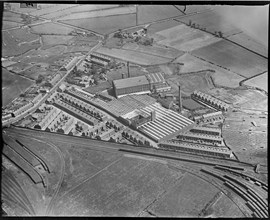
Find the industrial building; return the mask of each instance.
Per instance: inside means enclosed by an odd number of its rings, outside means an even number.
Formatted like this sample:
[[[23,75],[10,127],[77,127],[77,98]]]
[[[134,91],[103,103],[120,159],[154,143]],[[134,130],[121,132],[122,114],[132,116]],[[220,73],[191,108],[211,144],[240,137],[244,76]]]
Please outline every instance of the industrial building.
[[[217,111],[219,112],[214,112],[205,114],[198,116],[194,116],[193,119],[197,124],[204,123],[209,123],[220,122],[224,120],[224,117],[221,111]]]
[[[203,145],[188,143],[182,142],[178,142],[173,140],[169,140],[167,141],[163,141],[158,145],[161,149],[177,151],[195,154],[202,155],[214,156],[226,158],[232,158],[233,156],[232,151],[225,148],[220,148],[207,146]]]
[[[228,111],[228,110],[230,106],[226,103],[210,95],[203,93],[199,91],[195,90],[191,96],[192,99],[197,100],[210,106],[218,110],[224,111]]]
[[[223,138],[218,136],[210,135],[201,134],[188,132],[186,133],[181,133],[177,135],[177,140],[185,141],[189,142],[205,144],[211,145],[220,146],[223,144]]]
[[[151,115],[137,109],[134,110],[120,117],[125,124],[132,127],[132,128],[136,129],[140,126],[150,121],[151,121]]]
[[[220,128],[206,127],[205,127],[198,126],[193,128],[189,131],[191,132],[198,133],[202,134],[211,135],[221,136],[221,130]]]
[[[111,58],[105,55],[100,54],[96,53],[91,53],[86,59],[86,61],[88,61],[94,64],[95,64],[99,65],[103,67],[108,66],[108,65],[112,60]]]
[[[116,80],[113,80],[113,86],[115,94],[116,97],[118,98],[124,95],[131,94],[144,94],[151,93],[150,88],[151,90],[149,82],[146,76],[137,76],[139,77],[134,77]]]

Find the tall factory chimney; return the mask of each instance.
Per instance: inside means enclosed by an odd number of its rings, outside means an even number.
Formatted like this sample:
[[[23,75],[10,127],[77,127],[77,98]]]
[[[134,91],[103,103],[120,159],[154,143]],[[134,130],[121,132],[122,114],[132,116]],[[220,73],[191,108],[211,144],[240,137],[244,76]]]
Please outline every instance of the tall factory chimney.
[[[178,84],[179,92],[179,113],[183,112],[182,111],[182,103],[181,90],[180,84]]]
[[[154,121],[156,118],[156,114],[155,110],[151,112],[151,121]]]
[[[127,68],[128,78],[130,78],[130,73],[129,60],[127,63]]]
[[[136,27],[138,24],[138,5],[134,6],[136,7]]]
[[[125,77],[125,73],[122,73],[122,79],[126,78]]]

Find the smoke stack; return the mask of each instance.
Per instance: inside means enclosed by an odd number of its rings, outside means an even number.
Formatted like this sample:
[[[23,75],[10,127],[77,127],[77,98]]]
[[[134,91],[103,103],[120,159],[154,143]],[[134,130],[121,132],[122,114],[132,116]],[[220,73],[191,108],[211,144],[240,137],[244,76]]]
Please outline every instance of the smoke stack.
[[[180,84],[178,84],[179,92],[179,113],[183,112],[182,111],[182,102],[181,93],[181,89]]]
[[[130,73],[129,64],[129,60],[127,63],[127,66],[128,78],[130,78]]]
[[[136,27],[138,24],[138,5],[134,6],[136,7]]]
[[[156,118],[156,114],[155,110],[151,112],[151,121],[154,121]]]
[[[122,79],[126,78],[125,77],[125,73],[122,73]]]

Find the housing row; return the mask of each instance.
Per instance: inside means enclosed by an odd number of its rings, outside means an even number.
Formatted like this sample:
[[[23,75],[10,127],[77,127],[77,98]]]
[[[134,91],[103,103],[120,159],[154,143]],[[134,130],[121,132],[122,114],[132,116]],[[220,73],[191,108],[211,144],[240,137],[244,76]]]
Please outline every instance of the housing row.
[[[33,127],[37,129],[45,130],[49,125],[61,111],[58,109],[52,106],[48,107],[40,108],[40,111],[43,112],[44,112],[43,117],[42,117],[40,122]]]
[[[218,136],[213,135],[209,135],[196,133],[191,132],[187,132],[185,133],[181,133],[178,135],[177,136],[177,140],[190,142],[197,143],[212,145],[217,146],[222,146],[223,144],[223,138]]]
[[[73,66],[74,68],[79,60],[79,57],[74,57],[72,58],[71,58],[64,64],[62,68],[66,70],[67,71],[71,71],[73,68]]]
[[[107,117],[100,111],[96,108],[91,105],[88,104],[68,94],[64,93],[62,94],[60,94],[60,96],[61,100],[70,105],[73,106],[78,109],[101,121],[103,121],[107,119]]]
[[[206,124],[211,123],[220,122],[224,120],[225,118],[222,113],[221,111],[216,111],[218,112],[214,112],[203,114],[204,115],[194,116],[193,119],[197,124],[203,123],[201,124]]]
[[[149,74],[141,76],[122,79],[117,80],[113,80],[113,87],[115,95],[117,98],[128,94],[146,94],[151,93],[151,91],[155,90],[159,92],[166,91],[170,90],[171,88],[166,82],[162,73],[152,73],[154,74]]]
[[[223,148],[219,148],[213,147],[197,144],[181,142],[176,141],[172,140],[167,140],[169,141],[164,141],[160,142],[159,147],[160,148],[166,150],[170,150],[183,152],[195,154],[204,155],[214,156],[226,158],[232,158],[233,155],[231,150],[230,150]]]
[[[86,61],[88,61],[95,64],[103,66],[107,66],[112,60],[111,58],[105,55],[100,54],[96,53],[91,53],[86,59]]]
[[[191,98],[195,100],[197,100],[208,105],[209,105],[218,110],[227,111],[229,111],[228,110],[230,106],[226,103],[210,95],[203,93],[199,91],[195,90],[191,95]]]
[[[30,109],[34,104],[32,102],[28,102],[30,103],[27,103],[21,106],[14,110],[13,111],[12,113],[11,113],[13,117],[16,117],[26,111]]]

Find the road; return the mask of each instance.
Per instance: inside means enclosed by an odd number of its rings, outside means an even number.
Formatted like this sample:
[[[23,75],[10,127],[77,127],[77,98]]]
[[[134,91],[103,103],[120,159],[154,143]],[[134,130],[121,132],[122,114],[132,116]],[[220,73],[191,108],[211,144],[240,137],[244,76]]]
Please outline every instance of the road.
[[[2,126],[6,126],[19,120],[20,120],[33,112],[37,109],[40,104],[44,102],[47,98],[55,92],[58,87],[64,80],[72,70],[73,68],[69,70],[68,70],[66,74],[58,81],[50,91],[46,94],[35,104],[30,109],[25,112],[24,112],[16,117],[2,122]],[[91,49],[88,53],[80,58],[77,63],[78,63],[82,61],[91,53],[95,50],[99,48],[101,46],[102,42],[103,41],[99,41],[97,45],[92,48]],[[62,65],[57,71],[56,73],[58,73],[62,67]]]

